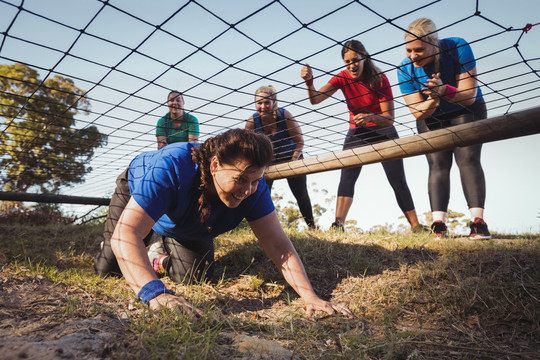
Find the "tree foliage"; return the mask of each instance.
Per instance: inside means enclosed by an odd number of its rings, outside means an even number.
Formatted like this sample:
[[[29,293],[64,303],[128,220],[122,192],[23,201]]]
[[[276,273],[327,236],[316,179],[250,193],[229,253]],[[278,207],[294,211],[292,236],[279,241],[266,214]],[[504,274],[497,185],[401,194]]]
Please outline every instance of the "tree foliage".
[[[84,182],[84,175],[92,170],[86,163],[92,158],[95,149],[106,144],[106,135],[100,133],[95,125],[82,128],[75,128],[75,115],[81,112],[88,114],[91,105],[84,96],[84,91],[76,87],[71,79],[56,75],[43,81],[39,79],[39,73],[26,65],[17,63],[12,65],[0,65],[0,121],[4,123],[0,130],[0,165],[2,169],[0,176],[4,190],[25,192],[33,186],[40,186],[43,191],[56,192],[59,187]]]
[[[283,206],[282,203],[284,199],[283,195],[279,194],[274,191],[272,197],[280,223],[292,229],[298,229],[299,225],[303,222],[303,217],[299,209],[296,201],[287,201],[287,205]],[[326,208],[317,204],[313,204],[312,208],[315,221],[317,224],[317,220],[326,212]]]

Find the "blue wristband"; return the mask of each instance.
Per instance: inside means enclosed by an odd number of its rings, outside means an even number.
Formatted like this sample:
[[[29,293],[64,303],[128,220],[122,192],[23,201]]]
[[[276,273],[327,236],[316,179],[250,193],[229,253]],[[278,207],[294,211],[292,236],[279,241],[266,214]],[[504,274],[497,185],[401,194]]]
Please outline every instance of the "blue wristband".
[[[151,300],[162,294],[171,294],[171,292],[167,289],[162,281],[158,279],[154,279],[143,286],[140,290],[138,294],[138,298],[144,305]]]

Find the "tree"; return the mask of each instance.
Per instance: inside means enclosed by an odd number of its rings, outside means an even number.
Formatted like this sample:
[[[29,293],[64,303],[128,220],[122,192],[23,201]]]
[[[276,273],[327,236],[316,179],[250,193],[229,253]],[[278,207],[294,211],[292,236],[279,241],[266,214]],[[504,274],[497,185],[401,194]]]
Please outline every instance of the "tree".
[[[288,202],[289,206],[282,207],[281,203],[285,198],[275,191],[272,195],[272,199],[274,203],[279,220],[282,225],[285,225],[290,228],[298,228],[298,222],[302,217],[300,211],[296,207],[290,206],[292,205],[291,201]]]
[[[282,206],[282,201],[284,201],[284,196],[278,193],[274,190],[272,194],[272,199],[275,205],[277,214],[281,224],[285,225],[292,229],[297,229],[303,218],[296,201],[287,200],[287,205]],[[326,211],[326,208],[318,204],[313,204],[312,207],[313,215],[316,222]],[[320,192],[316,187],[312,190],[315,192]],[[317,183],[312,183],[312,186],[315,187]],[[328,192],[325,190],[321,191],[325,194]],[[328,202],[328,199],[325,200]]]
[[[42,191],[55,192],[62,186],[83,182],[85,174],[93,170],[86,163],[92,158],[95,149],[106,144],[107,136],[99,132],[96,126],[89,126],[82,128],[75,128],[75,115],[81,112],[88,114],[90,103],[84,96],[84,91],[76,87],[71,79],[56,75],[43,81],[38,78],[38,72],[24,64],[17,63],[13,65],[0,65],[0,119],[3,123],[0,133],[0,166],[3,170],[0,174],[3,189],[10,191],[25,192],[33,186],[39,186]]]

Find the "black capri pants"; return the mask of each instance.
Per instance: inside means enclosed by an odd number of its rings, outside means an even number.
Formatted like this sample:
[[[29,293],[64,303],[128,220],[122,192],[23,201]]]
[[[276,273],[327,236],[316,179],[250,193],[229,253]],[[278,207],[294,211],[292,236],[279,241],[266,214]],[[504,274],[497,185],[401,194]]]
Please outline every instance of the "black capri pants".
[[[398,205],[403,212],[406,212],[414,209],[414,203],[406,180],[403,162],[400,158],[399,160],[386,161],[381,163],[383,167],[388,180],[394,192]],[[362,127],[354,129],[349,129],[343,146],[343,150],[398,138],[398,134],[393,125],[386,127]],[[362,165],[357,167],[351,168],[341,170],[341,176],[337,195],[345,197],[353,197],[355,184],[361,171]]]
[[[169,256],[163,265],[171,279],[176,282],[190,283],[193,281],[202,281],[212,277],[214,269],[214,247],[213,240],[187,241],[183,242],[169,237],[162,236],[151,231],[144,239],[145,247],[156,241],[163,241],[164,246],[166,251]],[[105,223],[103,235],[104,239],[101,249],[94,261],[94,267],[98,275],[103,277],[108,276],[121,276],[121,272],[114,254],[111,247],[111,238],[120,217],[131,196],[128,184],[128,171],[127,169],[116,179],[116,188],[110,202],[109,209]]]
[[[297,202],[300,211],[307,225],[311,227],[315,225],[312,208],[312,206],[307,187],[307,175],[301,175],[299,176],[286,178],[290,189]],[[279,158],[279,161],[274,162],[274,164],[291,161],[292,157],[293,156],[289,156],[285,158]],[[266,182],[270,192],[274,181],[272,180],[266,180]],[[299,159],[303,158],[302,154]],[[275,156],[278,158],[278,155]]]
[[[456,148],[452,150],[426,154],[429,167],[428,188],[431,211],[447,211],[450,195],[450,172],[454,157],[459,168],[461,181],[465,197],[469,208],[477,207],[484,208],[486,192],[485,178],[480,159],[481,155],[482,144]],[[487,118],[486,106],[483,99],[479,99],[474,104],[459,111],[439,116],[417,121],[417,126],[419,133],[435,130]]]

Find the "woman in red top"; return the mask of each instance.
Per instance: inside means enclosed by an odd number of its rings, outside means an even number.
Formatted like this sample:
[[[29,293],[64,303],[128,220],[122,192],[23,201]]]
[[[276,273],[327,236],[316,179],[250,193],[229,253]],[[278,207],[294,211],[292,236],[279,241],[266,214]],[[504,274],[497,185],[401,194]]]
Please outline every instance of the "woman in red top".
[[[345,43],[342,49],[342,57],[347,68],[331,78],[329,82],[318,90],[314,87],[312,70],[307,63],[303,68],[301,74],[306,83],[311,104],[318,104],[333,95],[337,90],[341,90],[345,97],[349,111],[349,130],[345,139],[343,150],[392,139],[399,138],[393,125],[394,121],[394,108],[392,91],[388,79],[373,63],[367,51],[360,41],[352,40]],[[419,224],[411,194],[407,184],[402,160],[381,162],[389,182],[393,189],[398,203],[414,232],[423,231],[424,227]],[[353,168],[343,169],[338,189],[335,219],[332,228],[343,230],[346,217],[353,201],[354,186],[361,170],[361,166]]]

